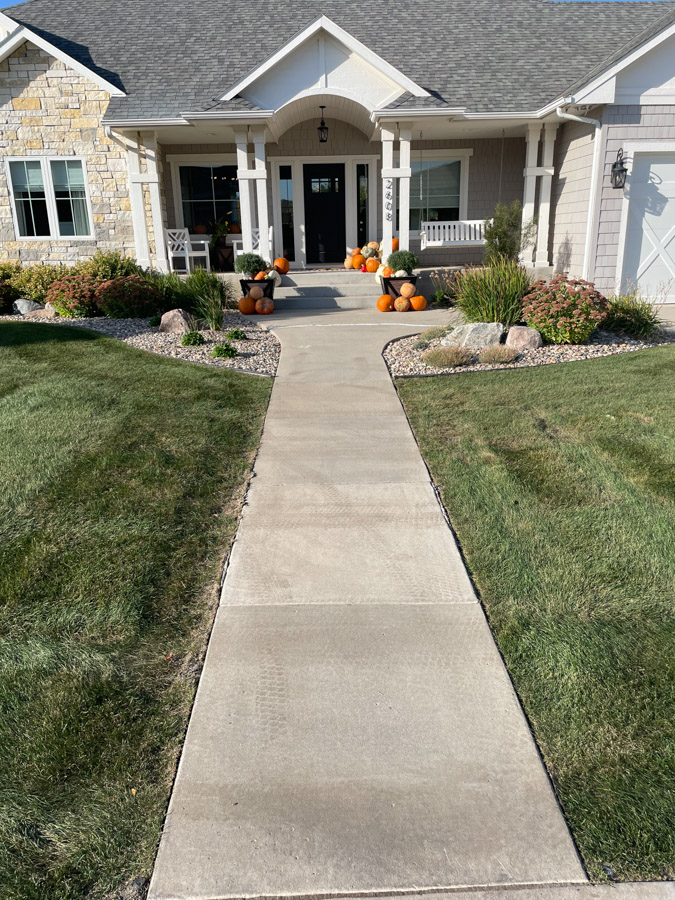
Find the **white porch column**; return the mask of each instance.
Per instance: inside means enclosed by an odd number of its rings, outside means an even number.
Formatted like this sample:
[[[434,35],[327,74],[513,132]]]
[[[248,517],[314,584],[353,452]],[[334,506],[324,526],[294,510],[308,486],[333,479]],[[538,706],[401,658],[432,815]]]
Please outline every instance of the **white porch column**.
[[[549,242],[551,207],[551,200],[554,158],[554,149],[558,122],[547,122],[544,127],[544,139],[542,159],[542,170],[540,192],[535,265],[539,267],[548,267],[551,263],[549,252]]]
[[[140,172],[139,141],[129,137],[129,142],[127,146],[127,162],[129,182],[129,191],[136,260],[142,267],[150,267],[149,246],[145,214],[142,181]]]
[[[148,135],[143,138],[145,150],[148,188],[150,196],[151,216],[155,245],[155,267],[162,272],[169,272],[165,237],[159,181],[159,175],[157,165],[157,141],[155,135]]]
[[[392,251],[394,216],[394,186],[393,163],[393,151],[394,133],[382,127],[381,131],[382,149],[382,196],[383,200],[382,217],[383,234],[382,249],[382,258],[385,262]]]
[[[248,253],[252,252],[253,242],[252,229],[250,175],[248,167],[248,139],[247,130],[235,131],[235,140],[236,144],[238,169],[237,174],[239,184],[241,225],[242,233],[242,243],[243,251]]]
[[[399,191],[399,246],[401,250],[410,250],[410,200],[411,174],[411,148],[412,126],[408,124],[402,124],[399,129],[400,147],[400,170],[398,187]]]
[[[540,122],[528,125],[527,137],[526,166],[524,173],[525,183],[524,188],[523,211],[523,227],[527,226],[535,217],[535,204],[538,168],[538,159],[541,128]],[[533,247],[527,247],[521,253],[521,261],[527,265],[531,265],[533,260]]]
[[[267,192],[267,175],[265,151],[265,134],[264,129],[252,131],[254,146],[257,204],[257,218],[260,235],[259,253],[265,261],[271,261],[271,248],[269,238],[269,218]]]

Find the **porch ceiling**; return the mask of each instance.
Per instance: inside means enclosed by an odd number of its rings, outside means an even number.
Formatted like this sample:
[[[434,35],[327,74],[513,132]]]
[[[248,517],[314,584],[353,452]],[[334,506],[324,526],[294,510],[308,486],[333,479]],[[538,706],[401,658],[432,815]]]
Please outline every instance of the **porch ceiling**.
[[[316,118],[318,124],[321,114],[320,106],[325,105],[325,118],[344,121],[355,127],[371,139],[377,139],[377,131],[370,118],[370,110],[358,103],[346,97],[317,93],[293,101],[280,108],[269,123],[269,128],[276,140],[289,129],[302,122]]]

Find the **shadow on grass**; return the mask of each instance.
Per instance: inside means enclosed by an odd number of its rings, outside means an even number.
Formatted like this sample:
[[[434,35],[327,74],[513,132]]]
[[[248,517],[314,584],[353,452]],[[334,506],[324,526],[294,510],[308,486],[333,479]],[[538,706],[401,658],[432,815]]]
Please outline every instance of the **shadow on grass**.
[[[13,321],[0,323],[0,347],[16,347],[24,345],[51,343],[66,343],[99,340],[106,337],[98,332],[81,327],[49,325],[35,322],[21,322]]]

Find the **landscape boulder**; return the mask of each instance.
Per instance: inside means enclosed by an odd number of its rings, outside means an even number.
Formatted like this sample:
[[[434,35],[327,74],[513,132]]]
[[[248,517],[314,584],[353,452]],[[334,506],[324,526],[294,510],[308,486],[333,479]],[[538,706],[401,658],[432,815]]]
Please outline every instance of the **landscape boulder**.
[[[20,298],[13,302],[13,311],[15,315],[26,315],[31,312],[43,309],[42,305],[32,300]]]
[[[479,350],[499,343],[504,332],[504,326],[500,323],[471,323],[455,327],[452,332],[442,339],[441,344],[445,346],[461,346],[473,350]]]
[[[543,340],[541,335],[537,329],[525,326],[512,326],[509,330],[506,340],[506,346],[520,352],[527,350],[537,349],[543,345]]]
[[[162,315],[159,328],[159,332],[183,334],[194,330],[194,319],[189,313],[182,309],[174,309],[167,312]]]
[[[26,318],[36,319],[52,319],[57,318],[58,314],[55,309],[49,308],[43,308],[41,307],[25,314]]]

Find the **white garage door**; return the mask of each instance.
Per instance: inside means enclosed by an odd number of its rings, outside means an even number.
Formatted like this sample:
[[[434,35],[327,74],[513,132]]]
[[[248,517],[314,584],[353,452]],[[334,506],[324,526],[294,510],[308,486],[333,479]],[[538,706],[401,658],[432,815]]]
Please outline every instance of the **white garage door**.
[[[631,177],[622,284],[624,290],[636,285],[642,294],[654,298],[675,302],[675,153],[635,153]]]

